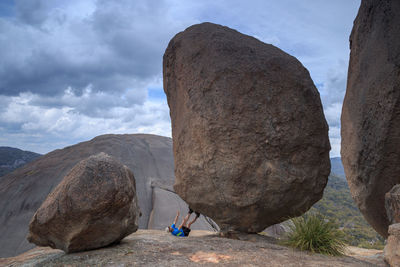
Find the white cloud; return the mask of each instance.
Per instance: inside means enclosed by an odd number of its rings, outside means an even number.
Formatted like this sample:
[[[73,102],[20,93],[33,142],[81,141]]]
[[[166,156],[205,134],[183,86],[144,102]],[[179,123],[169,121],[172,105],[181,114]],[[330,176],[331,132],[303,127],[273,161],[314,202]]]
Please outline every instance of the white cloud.
[[[110,115],[101,117],[91,117],[83,113],[77,112],[74,107],[68,105],[50,107],[31,104],[40,96],[30,93],[25,93],[15,97],[10,97],[2,96],[2,98],[9,98],[7,107],[4,111],[0,113],[0,125],[5,125],[12,122],[18,129],[11,130],[0,129],[2,132],[2,138],[0,138],[0,145],[10,145],[27,149],[43,153],[48,152],[50,148],[56,148],[52,142],[65,146],[73,144],[79,141],[87,140],[101,134],[113,133],[117,134],[132,133],[149,133],[167,136],[171,136],[170,125],[168,114],[168,107],[165,100],[147,100],[141,105],[132,105],[128,107],[113,107],[107,111]],[[31,140],[32,139],[40,143],[47,143],[46,147],[42,147]],[[84,100],[80,99],[78,102],[73,104],[78,106]],[[63,97],[67,97],[70,92],[66,91]],[[9,143],[11,138],[14,143]]]
[[[341,114],[342,104],[341,102],[337,102],[337,103],[330,104],[329,106],[324,109],[325,116],[327,121],[331,128],[332,127],[340,127],[340,118]]]
[[[330,127],[329,131],[329,135],[331,146],[330,157],[340,157],[341,138],[340,137],[340,128],[338,127]]]

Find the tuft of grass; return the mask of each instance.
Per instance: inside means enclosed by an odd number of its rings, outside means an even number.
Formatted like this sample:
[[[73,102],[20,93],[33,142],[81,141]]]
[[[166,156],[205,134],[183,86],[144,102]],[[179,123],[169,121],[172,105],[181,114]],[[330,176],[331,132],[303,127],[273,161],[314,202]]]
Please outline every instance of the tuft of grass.
[[[286,239],[282,241],[283,244],[289,246],[297,248],[301,250],[311,251],[311,252],[334,256],[338,256],[343,255],[346,247],[346,245],[343,240],[343,234],[334,223],[325,219],[321,214],[311,213],[297,218],[292,218],[289,226],[290,230],[286,235]]]

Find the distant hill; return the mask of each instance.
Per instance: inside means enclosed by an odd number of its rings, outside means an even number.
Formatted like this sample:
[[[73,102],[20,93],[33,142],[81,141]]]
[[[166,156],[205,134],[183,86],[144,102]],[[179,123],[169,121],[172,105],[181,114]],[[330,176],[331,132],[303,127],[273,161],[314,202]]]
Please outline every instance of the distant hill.
[[[367,248],[373,248],[382,249],[384,245],[384,240],[366,221],[360,212],[352,198],[347,182],[347,181],[340,177],[334,175],[330,175],[328,181],[326,188],[325,187],[323,198],[319,201],[311,208],[310,212],[317,211],[326,216],[330,220],[336,222],[345,234],[346,241],[349,245]]]
[[[345,178],[345,174],[343,165],[340,157],[335,157],[330,159],[331,161],[331,174],[344,178]]]
[[[311,212],[316,210],[326,216],[330,220],[336,222],[345,234],[345,238],[348,244],[355,246],[366,248],[371,248],[382,249],[384,245],[384,238],[379,235],[367,222],[362,215],[352,198],[345,176],[344,168],[340,157],[331,158],[331,175],[329,176],[328,183],[325,189],[323,198],[312,207]]]
[[[14,170],[28,163],[41,156],[41,154],[36,153],[28,151],[24,151],[16,148],[8,147],[0,147],[0,176],[2,176],[13,171]]]

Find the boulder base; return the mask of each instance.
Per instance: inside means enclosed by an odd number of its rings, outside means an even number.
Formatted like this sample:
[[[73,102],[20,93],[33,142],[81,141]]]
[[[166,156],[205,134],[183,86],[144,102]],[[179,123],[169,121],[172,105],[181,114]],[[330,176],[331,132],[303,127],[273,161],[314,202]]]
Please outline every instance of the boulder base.
[[[193,208],[215,220],[223,231],[260,232],[269,226],[285,220],[289,217],[302,214],[321,198],[330,171],[328,127],[323,114],[319,93],[313,83],[308,72],[297,59],[275,47],[226,27],[209,23],[192,26],[175,36],[170,42],[165,52],[163,62],[164,87],[170,109],[175,166],[175,191]]]
[[[128,168],[104,153],[100,153],[78,163],[52,192],[37,211],[30,222],[29,229],[28,241],[39,246],[48,246],[69,252],[73,252],[93,249],[105,246],[119,241],[126,236],[136,231],[138,227],[138,220],[140,212],[137,202],[134,176]]]

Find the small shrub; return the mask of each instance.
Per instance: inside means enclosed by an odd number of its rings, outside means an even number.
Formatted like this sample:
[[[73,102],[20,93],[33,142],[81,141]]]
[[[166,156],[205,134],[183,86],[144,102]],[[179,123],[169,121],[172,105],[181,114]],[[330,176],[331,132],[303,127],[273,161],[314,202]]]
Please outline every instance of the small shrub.
[[[322,215],[312,213],[291,219],[290,230],[282,244],[304,250],[310,251],[312,252],[335,256],[343,255],[346,246],[343,240],[343,234],[334,223],[326,220]]]

